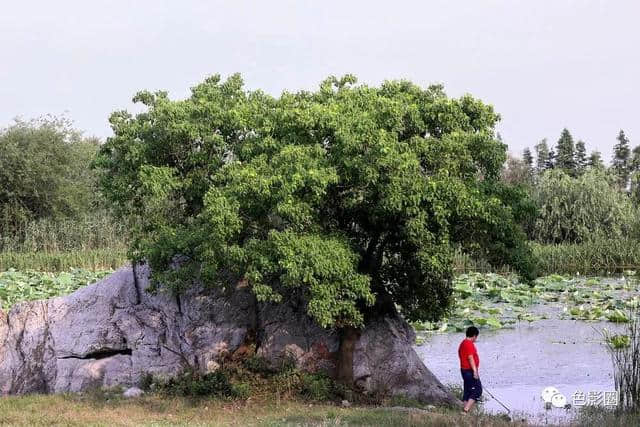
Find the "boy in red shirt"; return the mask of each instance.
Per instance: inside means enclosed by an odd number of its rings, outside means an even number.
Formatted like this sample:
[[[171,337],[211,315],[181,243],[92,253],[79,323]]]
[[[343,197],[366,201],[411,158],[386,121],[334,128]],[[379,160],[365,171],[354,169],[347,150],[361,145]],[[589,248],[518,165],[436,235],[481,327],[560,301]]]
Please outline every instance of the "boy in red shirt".
[[[479,357],[474,343],[479,335],[479,331],[476,327],[472,326],[466,329],[466,337],[461,343],[458,350],[460,361],[461,372],[464,384],[463,394],[464,412],[467,413],[472,408],[474,404],[480,397],[482,393],[482,386],[480,381],[478,372],[479,364]]]

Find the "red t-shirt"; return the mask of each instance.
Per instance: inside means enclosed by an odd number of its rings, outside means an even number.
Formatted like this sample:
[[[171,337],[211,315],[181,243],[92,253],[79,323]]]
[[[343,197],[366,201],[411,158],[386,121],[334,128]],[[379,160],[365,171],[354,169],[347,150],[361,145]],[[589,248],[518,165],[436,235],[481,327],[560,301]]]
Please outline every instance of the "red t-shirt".
[[[465,338],[461,343],[458,350],[460,362],[461,369],[465,369],[469,370],[472,369],[468,359],[468,355],[473,355],[476,367],[477,369],[479,366],[479,357],[476,348],[474,344],[471,340]]]

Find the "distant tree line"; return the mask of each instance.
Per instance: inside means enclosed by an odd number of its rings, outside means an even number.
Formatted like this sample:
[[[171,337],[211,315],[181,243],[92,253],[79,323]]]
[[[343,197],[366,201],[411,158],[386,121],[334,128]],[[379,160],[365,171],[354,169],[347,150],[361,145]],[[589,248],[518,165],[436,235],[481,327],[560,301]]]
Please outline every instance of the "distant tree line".
[[[640,146],[633,147],[622,129],[618,134],[609,165],[605,165],[602,154],[596,150],[588,152],[584,140],[575,141],[568,129],[563,129],[555,145],[550,145],[545,138],[532,148],[525,148],[520,157],[508,156],[502,172],[502,182],[506,184],[503,197],[513,199],[512,207],[514,214],[529,239],[544,243],[581,243],[597,238],[640,238]],[[0,248],[18,247],[16,240],[47,240],[39,236],[48,235],[50,239],[61,240],[58,234],[41,230],[66,229],[66,240],[79,240],[71,230],[81,230],[81,236],[95,234],[90,224],[102,227],[113,222],[107,212],[110,208],[98,190],[98,173],[91,167],[102,142],[97,139],[86,137],[66,120],[52,116],[29,121],[18,120],[0,131]],[[109,225],[102,240],[111,241],[120,233],[120,228]],[[84,243],[79,241],[76,246],[83,247]]]
[[[613,151],[610,166],[605,165],[600,152],[594,151],[587,155],[586,144],[581,140],[575,141],[569,130],[564,128],[555,146],[550,147],[546,139],[541,140],[532,150],[528,147],[523,150],[521,159],[509,155],[503,174],[503,180],[525,190],[538,211],[522,223],[530,238],[545,243],[585,242],[597,238],[608,238],[637,237],[639,233],[638,212],[640,205],[640,146],[631,149],[629,140],[622,129],[619,133]]]
[[[574,138],[567,128],[563,129],[555,147],[550,147],[546,138],[535,145],[533,151],[528,147],[523,150],[522,159],[512,158],[508,159],[507,169],[505,177],[512,182],[520,182],[524,179],[534,179],[540,176],[546,171],[552,169],[559,169],[572,177],[577,177],[589,169],[599,169],[604,170],[608,169],[615,178],[618,186],[621,190],[626,190],[632,193],[640,175],[640,145],[630,149],[630,142],[622,129],[617,136],[617,142],[614,147],[610,167],[606,167],[599,151],[595,150],[588,155],[584,141],[580,140],[574,143]]]

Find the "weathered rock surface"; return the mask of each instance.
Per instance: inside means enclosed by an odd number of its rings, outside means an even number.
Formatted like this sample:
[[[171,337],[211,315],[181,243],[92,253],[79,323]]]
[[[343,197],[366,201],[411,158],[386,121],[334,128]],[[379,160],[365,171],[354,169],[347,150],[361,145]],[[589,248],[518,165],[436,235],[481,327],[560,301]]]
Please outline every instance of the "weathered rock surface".
[[[99,282],[81,289],[70,295],[48,300],[16,304],[7,314],[0,311],[0,394],[17,394],[33,392],[76,392],[96,387],[135,386],[145,374],[174,375],[189,367],[205,372],[215,370],[224,358],[240,358],[250,353],[256,342],[258,354],[274,364],[283,357],[292,357],[300,368],[312,371],[322,370],[332,373],[335,368],[335,355],[339,345],[338,333],[316,326],[300,307],[258,304],[247,288],[240,285],[227,291],[193,287],[178,299],[165,293],[149,294],[149,270],[144,266],[137,266],[135,277],[132,268],[123,268]],[[370,324],[362,333],[354,354],[354,376],[356,383],[367,391],[406,395],[428,403],[459,404],[424,365],[413,350],[414,332],[403,319],[386,317]]]

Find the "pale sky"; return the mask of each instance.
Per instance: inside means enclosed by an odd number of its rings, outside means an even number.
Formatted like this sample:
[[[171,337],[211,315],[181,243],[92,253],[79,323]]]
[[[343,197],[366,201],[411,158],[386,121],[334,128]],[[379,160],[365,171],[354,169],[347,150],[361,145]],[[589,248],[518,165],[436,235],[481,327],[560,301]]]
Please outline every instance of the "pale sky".
[[[172,98],[186,98],[189,88],[211,74],[241,72],[249,89],[260,88],[276,96],[284,90],[313,89],[328,75],[356,74],[361,82],[377,85],[386,79],[405,78],[423,86],[441,82],[450,96],[470,93],[493,105],[503,118],[498,129],[515,154],[545,137],[555,144],[563,127],[568,127],[576,139],[586,140],[588,150],[599,149],[608,161],[618,131],[623,128],[634,146],[640,143],[640,1],[499,0],[444,1],[263,1],[61,0],[57,1],[3,0],[0,10],[0,128],[10,124],[18,116],[26,119],[49,113],[69,117],[85,134],[107,138],[111,133],[107,120],[112,110],[131,109],[130,99],[138,89],[167,90]]]

